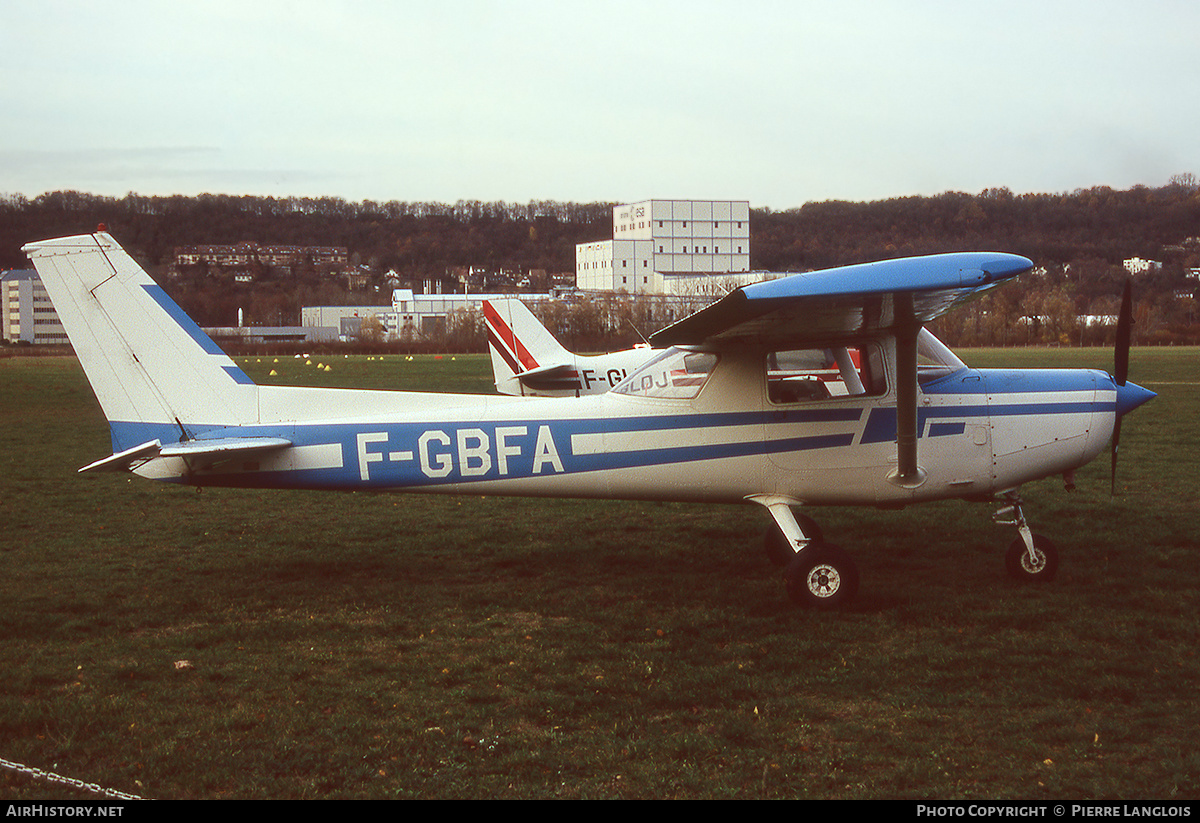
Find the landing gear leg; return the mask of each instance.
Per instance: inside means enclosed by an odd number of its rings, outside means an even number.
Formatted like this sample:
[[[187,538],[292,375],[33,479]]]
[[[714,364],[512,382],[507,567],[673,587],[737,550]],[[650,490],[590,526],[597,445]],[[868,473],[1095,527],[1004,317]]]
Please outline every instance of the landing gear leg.
[[[820,528],[813,519],[805,515],[796,516],[792,507],[800,504],[796,501],[785,497],[772,495],[758,495],[748,499],[766,507],[773,517],[774,523],[768,529],[763,542],[768,557],[774,565],[782,567],[787,565],[795,555],[813,543],[822,542],[823,538]]]
[[[1024,581],[1051,581],[1057,572],[1059,560],[1057,549],[1048,538],[1032,533],[1023,514],[1020,497],[1014,493],[1006,496],[1007,504],[993,515],[994,522],[1001,525],[1015,525],[1020,536],[1011,543],[1006,553],[1006,569],[1011,577]]]
[[[802,535],[801,545],[799,549],[795,548],[793,543],[789,540],[777,522],[773,522],[768,528],[764,538],[764,547],[768,558],[772,564],[778,567],[785,567],[798,552],[810,544],[823,542],[823,536],[820,528],[812,518],[802,514],[794,516]]]
[[[819,528],[811,518],[801,515],[798,519],[791,508],[798,502],[781,496],[762,495],[749,498],[768,509],[775,521],[766,538],[767,552],[774,563],[784,567],[784,579],[789,597],[796,605],[827,610],[842,607],[852,600],[858,589],[858,571],[851,557],[837,546],[824,542]]]

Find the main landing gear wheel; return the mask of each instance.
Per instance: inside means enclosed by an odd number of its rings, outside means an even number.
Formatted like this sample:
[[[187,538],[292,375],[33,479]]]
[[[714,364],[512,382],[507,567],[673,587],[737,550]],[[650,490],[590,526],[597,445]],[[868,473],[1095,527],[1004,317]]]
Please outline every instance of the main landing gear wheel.
[[[1033,535],[1034,552],[1031,559],[1023,539],[1019,537],[1010,544],[1005,557],[1008,574],[1015,579],[1023,581],[1048,581],[1053,579],[1057,571],[1059,560],[1057,549],[1050,540],[1040,535]]]
[[[859,579],[857,567],[851,557],[837,546],[825,543],[811,543],[807,548],[796,554],[786,567],[784,577],[789,598],[797,605],[808,608],[827,610],[843,607],[853,599],[858,589]]]
[[[778,567],[785,567],[797,555],[776,523],[772,523],[765,535],[764,544],[767,555],[772,564]],[[807,515],[797,514],[795,518],[805,536],[813,543],[818,543],[823,541],[822,531],[815,521]]]

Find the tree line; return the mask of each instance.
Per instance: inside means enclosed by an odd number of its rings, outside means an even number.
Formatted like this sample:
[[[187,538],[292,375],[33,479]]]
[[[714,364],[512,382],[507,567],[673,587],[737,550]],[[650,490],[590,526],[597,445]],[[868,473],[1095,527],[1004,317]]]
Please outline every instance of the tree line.
[[[917,254],[992,249],[1029,256],[1040,271],[944,320],[938,330],[951,344],[1101,343],[1107,331],[1079,324],[1079,315],[1111,315],[1125,276],[1121,261],[1136,256],[1161,262],[1161,268],[1137,277],[1138,312],[1137,343],[1200,343],[1194,300],[1178,298],[1198,285],[1189,273],[1200,268],[1200,186],[1193,175],[1183,173],[1161,187],[1137,186],[1127,190],[1097,187],[1056,194],[1016,194],[1004,188],[863,202],[823,201],[784,210],[757,208],[751,212],[751,269],[765,271],[802,271]],[[462,200],[450,203],[220,195],[111,197],[64,190],[34,197],[0,196],[0,269],[27,267],[19,247],[35,239],[92,231],[102,222],[201,325],[232,325],[241,307],[251,322],[268,325],[296,323],[302,305],[369,302],[388,303],[389,289],[352,293],[344,284],[311,276],[263,277],[250,284],[232,284],[201,272],[170,282],[163,277],[177,246],[240,243],[346,246],[353,262],[380,277],[392,270],[414,285],[462,265],[573,273],[576,244],[611,237],[613,203],[576,203],[547,200],[515,203]],[[561,322],[584,338],[626,338],[630,330],[617,325],[596,329],[594,316]],[[621,311],[596,311],[594,300],[577,300],[560,308],[616,317]],[[655,322],[653,311],[633,308],[627,312]]]

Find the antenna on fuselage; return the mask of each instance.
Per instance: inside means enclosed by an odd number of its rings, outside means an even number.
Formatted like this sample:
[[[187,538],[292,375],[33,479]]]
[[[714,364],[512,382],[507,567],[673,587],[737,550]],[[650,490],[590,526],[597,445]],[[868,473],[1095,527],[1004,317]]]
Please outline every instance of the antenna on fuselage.
[[[651,345],[649,341],[640,331],[632,321],[631,319],[627,318],[626,319],[628,323],[642,341],[642,342],[648,346]]]

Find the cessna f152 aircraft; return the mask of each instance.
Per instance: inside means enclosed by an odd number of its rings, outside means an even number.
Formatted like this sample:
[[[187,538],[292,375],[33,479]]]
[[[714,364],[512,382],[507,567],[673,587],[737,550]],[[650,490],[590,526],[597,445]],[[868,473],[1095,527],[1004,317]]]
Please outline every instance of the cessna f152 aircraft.
[[[828,609],[849,602],[859,585],[855,563],[794,509],[807,505],[897,506],[947,498],[998,501],[997,519],[1019,530],[1006,558],[1011,573],[1033,579],[1049,579],[1058,565],[1052,544],[1029,530],[1017,491],[1022,483],[1078,469],[1118,439],[1120,417],[1155,395],[1126,381],[1129,309],[1125,301],[1115,377],[1095,370],[980,370],[968,368],[922,327],[925,322],[1032,267],[1029,259],[1001,253],[961,253],[902,259],[789,276],[744,287],[652,336],[656,355],[607,393],[571,399],[258,386],[202,332],[105,231],[26,245],[109,422],[114,453],[79,471],[130,471],[148,478],[200,486],[429,492],[761,504],[774,519],[766,544],[783,567],[788,595],[799,604]],[[826,370],[826,352],[833,352],[839,386],[805,373]]]
[[[496,388],[502,395],[579,396],[606,392],[615,387],[655,354],[649,344],[601,355],[579,355],[569,351],[547,330],[524,303],[517,299],[484,300],[483,307]]]

